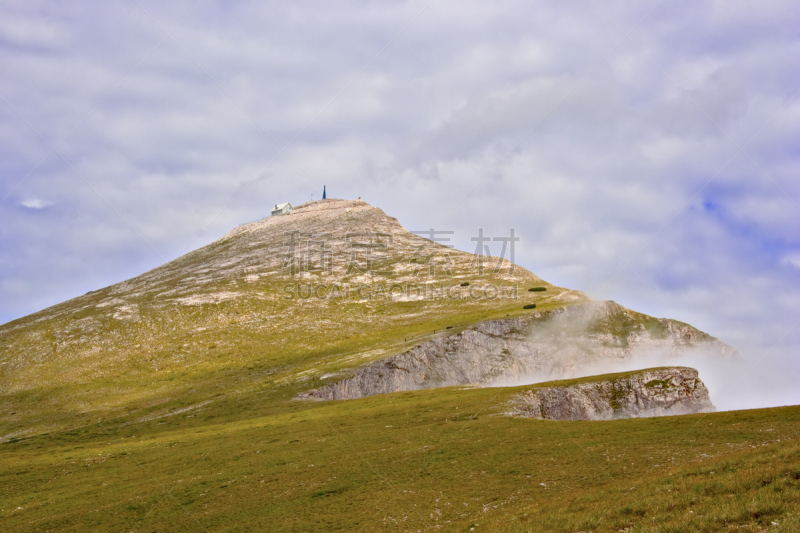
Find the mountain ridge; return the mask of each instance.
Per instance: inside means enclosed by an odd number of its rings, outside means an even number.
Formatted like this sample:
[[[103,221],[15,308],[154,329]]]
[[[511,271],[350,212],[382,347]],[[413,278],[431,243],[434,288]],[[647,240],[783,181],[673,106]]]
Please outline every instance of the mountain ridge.
[[[554,286],[504,258],[473,255],[411,233],[380,209],[361,200],[328,200],[305,203],[291,213],[240,225],[213,242],[140,275],[0,326],[0,378],[4,384],[0,397],[0,414],[8,423],[0,440],[89,423],[93,420],[143,416],[155,407],[166,411],[204,402],[213,395],[248,395],[266,391],[288,400],[305,391],[334,383],[342,374],[487,321],[529,316],[532,311],[541,312],[592,302],[584,293]]]
[[[361,200],[324,200],[301,205],[292,213],[241,225],[215,241],[135,277],[64,302],[0,326],[0,378],[4,382],[0,415],[11,421],[12,435],[38,431],[25,420],[41,418],[43,427],[55,427],[95,416],[120,416],[141,406],[168,402],[214,383],[216,388],[296,387],[308,372],[322,374],[333,371],[352,360],[365,361],[385,355],[452,325],[467,324],[497,315],[520,312],[522,304],[535,301],[544,306],[560,306],[586,296],[552,286],[526,270],[503,260],[483,258],[490,266],[479,277],[472,271],[474,255],[449,248],[406,231],[394,218]],[[414,294],[351,292],[348,299],[307,297],[309,287],[340,285],[389,289],[397,283],[432,289],[421,299]],[[483,288],[517,285],[517,299],[483,298]],[[545,295],[524,292],[533,284],[549,288]],[[45,400],[34,409],[27,399],[32,393]],[[255,375],[248,367],[261,369]]]

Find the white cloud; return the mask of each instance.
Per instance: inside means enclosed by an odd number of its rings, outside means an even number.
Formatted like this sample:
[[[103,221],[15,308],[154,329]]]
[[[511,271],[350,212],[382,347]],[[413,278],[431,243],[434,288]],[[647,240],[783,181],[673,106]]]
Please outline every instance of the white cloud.
[[[27,199],[20,202],[20,206],[21,205],[29,209],[40,210],[53,205],[53,203],[48,201],[35,198],[30,198],[32,199]]]

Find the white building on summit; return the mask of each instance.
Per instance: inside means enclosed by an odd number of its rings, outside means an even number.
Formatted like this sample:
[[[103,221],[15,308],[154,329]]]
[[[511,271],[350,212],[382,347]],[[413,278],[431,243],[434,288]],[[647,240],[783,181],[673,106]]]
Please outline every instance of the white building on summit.
[[[288,203],[276,204],[271,213],[272,216],[287,214],[292,214],[293,208],[290,203],[286,202]]]

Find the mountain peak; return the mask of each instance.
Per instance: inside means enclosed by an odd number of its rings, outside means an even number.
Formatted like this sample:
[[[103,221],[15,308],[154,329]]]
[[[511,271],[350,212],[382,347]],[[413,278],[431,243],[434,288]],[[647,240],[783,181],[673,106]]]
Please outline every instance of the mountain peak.
[[[291,212],[242,225],[215,241],[134,278],[94,291],[2,326],[0,333],[6,364],[2,367],[9,395],[23,395],[32,390],[48,390],[55,396],[51,407],[41,407],[43,426],[72,425],[76,422],[62,413],[79,412],[90,418],[93,410],[84,407],[88,397],[104,403],[106,412],[122,412],[129,403],[141,400],[148,404],[203,388],[199,385],[221,380],[215,373],[244,363],[240,379],[248,381],[246,366],[267,367],[272,378],[293,382],[311,366],[338,368],[354,357],[365,362],[406,348],[438,332],[493,317],[527,313],[523,306],[557,307],[586,298],[582,294],[553,286],[503,258],[480,256],[456,250],[406,230],[396,219],[362,200],[328,199],[301,204]],[[151,385],[117,390],[111,396],[105,384],[131,381],[133,375]],[[84,398],[57,395],[64,384],[86,388]],[[533,285],[546,292],[527,292]],[[27,426],[24,434],[42,429]],[[180,385],[169,376],[180,375]]]
[[[519,327],[568,307],[576,311],[552,316],[579,317],[582,307],[571,304],[590,301],[583,293],[553,286],[508,260],[459,251],[406,230],[396,219],[362,200],[323,200],[302,204],[290,212],[239,226],[218,240],[134,278],[81,296],[0,327],[0,339],[5,359],[1,371],[6,383],[0,415],[7,418],[28,408],[26,423],[5,436],[14,437],[79,424],[97,417],[125,416],[133,405],[143,408],[181,398],[181,402],[209,402],[209,390],[278,390],[286,399],[342,374],[357,367],[393,357],[418,361],[417,352],[443,355],[423,358],[443,364],[454,361],[446,347],[455,342],[458,354],[481,345],[496,347],[477,358],[490,364],[485,375],[495,375],[515,352],[533,346],[522,338],[516,345],[498,335],[499,330]],[[617,350],[621,354],[649,328],[667,339],[664,323],[615,308],[600,316],[595,337],[600,351]],[[31,407],[25,398],[34,391],[46,391],[51,401]],[[464,370],[441,367],[436,376]]]
[[[360,199],[353,200],[343,199],[326,199],[307,202],[294,208],[292,214],[269,216],[263,219],[238,226],[219,239],[221,241],[245,233],[255,232],[266,229],[286,230],[290,231],[295,227],[304,228],[309,221],[313,222],[312,227],[323,229],[326,225],[329,231],[342,222],[347,215],[352,214],[361,218],[372,218],[396,220],[388,216],[380,209],[371,205]]]

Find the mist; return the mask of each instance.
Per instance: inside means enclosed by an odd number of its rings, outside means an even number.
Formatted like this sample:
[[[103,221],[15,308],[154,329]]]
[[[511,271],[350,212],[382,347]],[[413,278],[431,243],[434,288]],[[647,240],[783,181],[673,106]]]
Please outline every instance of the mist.
[[[651,333],[642,325],[636,323],[624,339],[611,331],[618,321],[632,316],[637,319],[658,320],[625,310],[623,315],[615,314],[597,303],[586,306],[576,306],[563,312],[536,322],[527,333],[526,345],[538,361],[533,372],[512,378],[507,374],[491,382],[494,387],[517,386],[566,379],[668,366],[684,366],[698,370],[701,380],[706,384],[715,407],[720,411],[756,408],[784,405],[786,400],[786,388],[775,384],[788,380],[784,375],[782,380],[777,371],[770,372],[771,366],[754,364],[754,358],[744,356],[736,349],[685,324],[667,320],[659,320],[669,328],[681,328],[680,334],[659,338]]]

